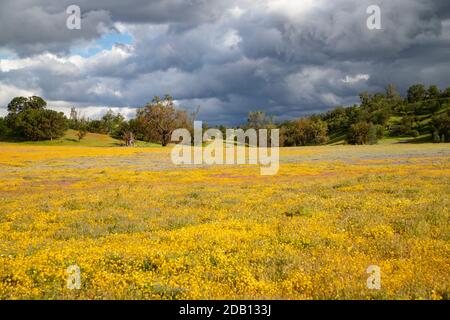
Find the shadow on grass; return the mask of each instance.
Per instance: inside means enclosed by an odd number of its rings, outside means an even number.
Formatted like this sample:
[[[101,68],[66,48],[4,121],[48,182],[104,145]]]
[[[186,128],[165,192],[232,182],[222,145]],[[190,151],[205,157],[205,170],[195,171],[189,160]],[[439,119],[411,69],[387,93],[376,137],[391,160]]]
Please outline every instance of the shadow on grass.
[[[29,141],[24,138],[17,137],[11,136],[0,136],[0,142],[17,143],[24,142],[26,142]]]
[[[432,138],[431,135],[427,135],[416,138],[409,138],[403,137],[406,139],[404,140],[403,140],[395,142],[395,144],[406,144],[404,143],[411,144],[415,144],[430,143],[432,142]]]

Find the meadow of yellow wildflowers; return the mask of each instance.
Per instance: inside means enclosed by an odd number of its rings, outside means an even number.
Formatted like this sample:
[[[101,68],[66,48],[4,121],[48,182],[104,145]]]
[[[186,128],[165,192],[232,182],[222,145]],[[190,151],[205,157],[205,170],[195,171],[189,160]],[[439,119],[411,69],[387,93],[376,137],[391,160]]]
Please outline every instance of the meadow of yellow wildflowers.
[[[274,176],[261,176],[259,166],[248,165],[176,167],[170,162],[170,148],[117,148],[33,146],[0,143],[0,299],[450,299],[450,230],[449,225],[450,149],[448,144],[353,146],[334,146],[282,149],[280,172]],[[366,286],[369,265],[379,266],[381,271],[381,290],[372,290]],[[81,278],[79,290],[67,287],[67,267],[79,265]]]

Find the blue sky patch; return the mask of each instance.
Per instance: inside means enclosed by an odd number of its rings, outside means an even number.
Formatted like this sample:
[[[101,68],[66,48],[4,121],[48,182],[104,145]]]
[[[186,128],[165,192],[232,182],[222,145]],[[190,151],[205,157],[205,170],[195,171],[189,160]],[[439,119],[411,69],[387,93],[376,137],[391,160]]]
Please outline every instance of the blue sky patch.
[[[94,55],[98,53],[103,50],[111,50],[115,44],[133,44],[133,38],[130,34],[126,33],[111,32],[111,33],[104,34],[101,38],[93,42],[89,47],[81,48],[71,48],[71,55],[79,55],[83,57],[89,57]]]

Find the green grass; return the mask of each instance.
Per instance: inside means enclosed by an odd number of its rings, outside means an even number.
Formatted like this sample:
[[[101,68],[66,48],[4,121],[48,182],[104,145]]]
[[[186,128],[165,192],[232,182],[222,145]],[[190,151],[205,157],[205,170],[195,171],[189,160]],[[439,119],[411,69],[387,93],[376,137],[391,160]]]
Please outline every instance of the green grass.
[[[92,147],[114,147],[123,146],[123,141],[115,139],[107,135],[101,134],[92,133],[88,133],[81,141],[78,140],[77,131],[69,129],[66,132],[64,136],[58,139],[53,140],[39,141],[26,141],[22,142],[10,141],[4,141],[7,142],[16,143],[26,145],[53,146],[69,146]],[[160,147],[160,145],[152,143],[141,141],[136,141],[136,147]]]
[[[390,144],[405,143],[428,143],[432,142],[432,139],[431,134],[425,134],[416,138],[412,137],[385,137],[382,139],[378,140],[378,144],[386,145]],[[338,145],[342,145],[346,144],[345,140],[345,136],[344,136],[339,139],[334,139],[327,144],[333,146]]]

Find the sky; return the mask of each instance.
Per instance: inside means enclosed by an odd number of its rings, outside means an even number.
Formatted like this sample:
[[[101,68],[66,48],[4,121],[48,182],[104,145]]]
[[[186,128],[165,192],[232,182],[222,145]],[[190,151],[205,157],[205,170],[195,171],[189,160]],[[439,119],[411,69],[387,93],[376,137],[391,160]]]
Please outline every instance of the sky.
[[[136,110],[152,100],[153,96],[172,95],[180,108],[193,110],[200,106],[199,119],[212,124],[239,124],[245,122],[248,111],[262,110],[282,121],[324,111],[339,105],[350,105],[358,102],[358,93],[365,91],[382,91],[387,84],[394,83],[402,94],[414,83],[435,84],[443,88],[450,86],[450,1],[445,0],[149,0],[0,0],[0,116],[5,115],[8,102],[15,96],[39,95],[48,101],[49,108],[69,113],[70,107],[76,107],[86,117],[97,118],[110,108],[132,118]],[[70,5],[78,5],[81,11],[81,29],[69,29],[66,25],[69,15],[66,11]],[[369,5],[377,5],[381,11],[381,29],[370,30],[367,26]]]

